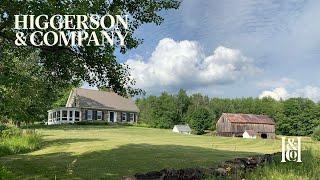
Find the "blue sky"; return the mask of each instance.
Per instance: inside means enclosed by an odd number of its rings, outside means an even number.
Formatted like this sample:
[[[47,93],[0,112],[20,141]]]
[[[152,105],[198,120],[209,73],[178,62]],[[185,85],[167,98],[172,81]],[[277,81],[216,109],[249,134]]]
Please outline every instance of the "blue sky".
[[[270,96],[276,99],[300,96],[319,101],[320,91],[319,69],[320,65],[320,23],[316,20],[320,19],[320,1],[292,0],[283,1],[221,0],[184,0],[179,10],[172,10],[161,13],[166,20],[160,26],[150,25],[145,25],[136,32],[136,37],[143,38],[145,43],[135,49],[130,51],[125,55],[118,55],[119,61],[131,65],[133,77],[137,79],[137,86],[146,90],[147,94],[157,95],[162,91],[176,92],[182,87],[190,93],[200,92],[213,97],[257,97]]]

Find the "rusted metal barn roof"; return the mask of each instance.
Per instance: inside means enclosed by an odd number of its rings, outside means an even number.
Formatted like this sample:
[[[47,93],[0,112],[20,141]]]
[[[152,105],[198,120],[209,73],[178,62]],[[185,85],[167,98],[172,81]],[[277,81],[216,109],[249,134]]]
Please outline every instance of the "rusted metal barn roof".
[[[273,125],[275,124],[273,120],[269,117],[265,115],[261,115],[245,114],[237,114],[227,113],[223,113],[222,116],[224,116],[229,122],[234,123],[241,123],[258,124],[269,124]]]

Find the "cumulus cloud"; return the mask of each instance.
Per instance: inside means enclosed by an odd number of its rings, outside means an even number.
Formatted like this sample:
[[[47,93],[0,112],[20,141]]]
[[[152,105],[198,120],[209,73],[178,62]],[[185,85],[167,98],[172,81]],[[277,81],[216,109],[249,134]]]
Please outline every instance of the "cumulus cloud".
[[[274,98],[275,100],[286,99],[294,97],[299,97],[308,98],[316,102],[319,102],[320,100],[320,87],[312,86],[306,86],[306,87],[298,89],[295,90],[290,93],[284,88],[282,87],[276,88],[270,91],[264,91],[260,94],[259,98],[268,97]]]
[[[276,88],[270,91],[264,91],[260,94],[259,98],[270,97],[276,100],[285,99],[286,99],[290,96],[289,95],[286,89],[282,87],[278,87],[280,88]]]
[[[189,89],[193,89],[215,85],[232,83],[245,78],[251,75],[255,75],[261,71],[258,67],[255,66],[253,60],[243,55],[241,51],[237,49],[233,49],[222,46],[217,47],[210,56],[206,56],[203,52],[199,42],[185,40],[179,42],[169,38],[165,38],[160,41],[151,56],[151,57],[145,60],[141,58],[127,60],[126,62],[131,68],[131,75],[136,81],[137,87],[152,91],[158,89],[161,91],[182,88]]]

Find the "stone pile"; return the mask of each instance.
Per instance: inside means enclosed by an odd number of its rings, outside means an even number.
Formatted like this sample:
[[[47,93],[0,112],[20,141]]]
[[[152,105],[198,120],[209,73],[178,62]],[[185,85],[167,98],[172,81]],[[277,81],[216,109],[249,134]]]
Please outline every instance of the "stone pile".
[[[214,176],[224,178],[229,176],[233,179],[240,179],[244,178],[247,173],[252,171],[258,167],[273,162],[275,157],[281,155],[281,152],[277,152],[279,153],[260,155],[243,158],[235,158],[234,160],[230,160],[220,163],[217,167],[203,168],[189,168],[174,170],[176,169],[165,169],[158,171],[153,171],[146,173],[136,173],[135,175],[123,178],[126,180],[198,180],[202,179],[206,177]]]

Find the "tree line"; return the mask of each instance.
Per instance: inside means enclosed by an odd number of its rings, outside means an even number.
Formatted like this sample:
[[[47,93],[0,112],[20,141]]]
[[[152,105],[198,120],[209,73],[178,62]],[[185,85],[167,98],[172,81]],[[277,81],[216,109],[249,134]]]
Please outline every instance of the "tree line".
[[[309,99],[303,98],[289,98],[291,99],[277,101],[271,98],[265,98],[261,99],[252,97],[231,99],[225,98],[209,98],[209,97],[198,93],[198,94],[187,95],[186,90],[181,90],[176,94],[171,94],[164,92],[159,96],[150,96],[137,99],[136,102],[140,110],[139,123],[144,124],[150,127],[161,128],[171,128],[176,124],[189,124],[196,134],[203,134],[207,130],[215,130],[215,125],[217,121],[223,113],[235,113],[258,114],[268,115],[269,117],[273,118],[276,124],[276,133],[284,135],[295,135],[304,136],[312,134],[315,127],[320,126],[320,104],[316,103]]]

